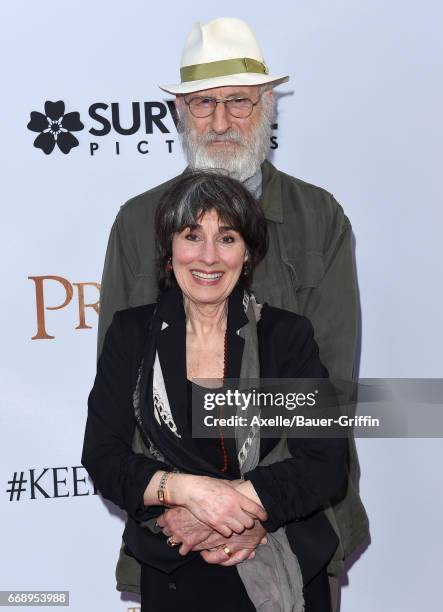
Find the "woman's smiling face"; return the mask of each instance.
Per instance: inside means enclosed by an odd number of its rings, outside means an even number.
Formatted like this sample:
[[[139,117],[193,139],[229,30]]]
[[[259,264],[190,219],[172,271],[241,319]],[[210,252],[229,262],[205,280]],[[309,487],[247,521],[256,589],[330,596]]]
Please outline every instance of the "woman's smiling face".
[[[209,210],[198,219],[198,225],[194,228],[186,228],[180,232],[174,234],[172,242],[172,265],[176,280],[184,295],[194,302],[202,304],[215,304],[223,302],[232,292],[240,276],[244,263],[247,259],[247,248],[242,236],[232,228],[225,226],[218,216],[215,210]]]

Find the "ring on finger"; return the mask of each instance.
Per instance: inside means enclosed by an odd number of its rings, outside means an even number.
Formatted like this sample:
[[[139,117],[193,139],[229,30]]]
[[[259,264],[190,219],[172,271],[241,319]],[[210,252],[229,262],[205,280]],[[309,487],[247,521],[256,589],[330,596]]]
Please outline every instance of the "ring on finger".
[[[232,552],[226,543],[222,547],[223,552],[230,558],[231,557],[233,553]]]
[[[178,542],[175,541],[173,537],[174,536],[169,536],[166,541],[167,543],[170,547],[174,547],[178,545]]]

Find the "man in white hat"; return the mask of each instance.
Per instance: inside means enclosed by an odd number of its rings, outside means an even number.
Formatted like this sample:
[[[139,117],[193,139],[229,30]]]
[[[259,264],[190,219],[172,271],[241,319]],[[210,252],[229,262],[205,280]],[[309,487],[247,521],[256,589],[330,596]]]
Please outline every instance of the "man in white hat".
[[[176,95],[183,147],[189,164],[192,168],[209,168],[226,170],[233,178],[247,183],[254,191],[260,191],[260,167],[268,152],[273,121],[273,87],[289,80],[288,76],[270,76],[253,32],[246,23],[238,19],[219,18],[205,25],[195,24],[186,42],[181,59],[181,84],[159,86],[165,91]]]
[[[267,255],[254,274],[253,290],[258,300],[305,315],[313,322],[321,358],[332,378],[348,379],[352,377],[356,345],[357,317],[356,282],[353,260],[351,226],[341,207],[327,191],[278,171],[266,158],[270,143],[273,118],[273,87],[289,80],[287,76],[272,76],[269,72],[254,34],[245,22],[231,18],[218,18],[204,25],[195,24],[186,42],[182,55],[179,84],[161,85],[162,90],[176,95],[180,136],[189,167],[197,169],[210,168],[222,171],[243,182],[261,202],[268,222],[269,248]],[[156,206],[169,181],[128,201],[119,211],[110,235],[102,280],[98,346],[100,353],[105,333],[115,311],[156,301],[157,293],[153,223]],[[357,492],[358,465],[354,443],[350,440],[349,486],[341,500],[331,502],[325,513],[341,540],[332,558],[326,560],[331,581],[332,599],[336,602],[338,579],[344,561],[368,537],[368,519]]]

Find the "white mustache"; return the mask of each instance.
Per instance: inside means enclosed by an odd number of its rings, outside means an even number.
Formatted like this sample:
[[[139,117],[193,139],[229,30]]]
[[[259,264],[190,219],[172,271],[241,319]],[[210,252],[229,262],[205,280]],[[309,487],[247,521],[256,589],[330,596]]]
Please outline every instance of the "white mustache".
[[[214,141],[220,141],[233,142],[243,144],[244,142],[244,138],[239,132],[230,130],[232,131],[227,132],[223,134],[218,134],[214,132],[210,132],[205,134],[201,137],[201,144],[206,144],[210,143]]]

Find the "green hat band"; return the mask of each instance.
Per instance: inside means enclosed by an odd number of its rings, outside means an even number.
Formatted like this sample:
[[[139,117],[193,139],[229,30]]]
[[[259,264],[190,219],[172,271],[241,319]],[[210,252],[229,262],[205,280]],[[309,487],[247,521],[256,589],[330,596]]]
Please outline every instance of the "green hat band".
[[[181,80],[182,83],[192,81],[224,76],[241,73],[257,73],[268,74],[268,69],[265,64],[254,59],[248,58],[236,58],[211,62],[182,67],[180,70]]]

